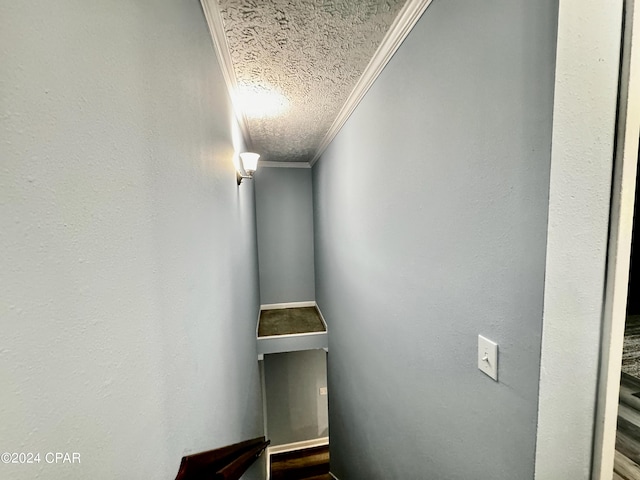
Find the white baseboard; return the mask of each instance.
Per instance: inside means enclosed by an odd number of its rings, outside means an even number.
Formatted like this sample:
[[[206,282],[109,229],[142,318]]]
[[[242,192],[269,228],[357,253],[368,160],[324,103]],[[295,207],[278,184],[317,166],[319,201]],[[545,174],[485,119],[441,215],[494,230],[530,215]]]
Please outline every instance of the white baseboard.
[[[318,305],[314,302],[316,309],[319,314],[321,320],[325,328],[325,331],[329,332],[328,331],[328,327],[325,319]]]
[[[270,455],[299,450],[321,446],[328,445],[329,443],[329,437],[321,437],[321,438],[304,441],[272,446],[267,447],[268,456]]]
[[[271,339],[275,339],[273,338],[280,339],[302,337],[307,337],[317,335],[325,335],[328,333],[325,331],[319,331],[317,332],[307,332],[291,334],[273,335],[269,335],[261,337],[259,335],[257,338],[258,340]]]
[[[304,301],[302,302],[279,303],[271,304],[265,304],[260,306],[260,310],[269,310],[278,309],[293,308],[312,307],[316,306],[316,301]]]

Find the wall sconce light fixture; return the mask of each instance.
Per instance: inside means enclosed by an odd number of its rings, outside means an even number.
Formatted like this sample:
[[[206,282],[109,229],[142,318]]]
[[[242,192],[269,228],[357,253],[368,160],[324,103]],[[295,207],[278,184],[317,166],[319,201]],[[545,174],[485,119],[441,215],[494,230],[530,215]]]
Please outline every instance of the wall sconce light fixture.
[[[244,152],[239,154],[239,170],[236,171],[237,180],[237,184],[240,185],[243,179],[252,179],[255,172],[257,168],[258,160],[260,156],[259,154],[250,152]]]

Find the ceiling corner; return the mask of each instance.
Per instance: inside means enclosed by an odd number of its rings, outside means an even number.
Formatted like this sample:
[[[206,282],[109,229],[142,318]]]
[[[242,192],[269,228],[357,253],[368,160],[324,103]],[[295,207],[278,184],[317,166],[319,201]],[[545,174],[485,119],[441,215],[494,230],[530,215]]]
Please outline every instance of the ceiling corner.
[[[227,88],[228,94],[231,100],[234,112],[244,140],[246,148],[250,150],[254,148],[248,126],[248,122],[243,113],[236,104],[235,94],[238,84],[224,28],[221,12],[217,0],[201,0],[201,4],[212,39],[213,46],[217,56]]]
[[[399,12],[361,76],[320,144],[315,154],[309,163],[312,167],[318,160],[346,122],[355,109],[407,36],[426,10],[433,0],[408,0]]]

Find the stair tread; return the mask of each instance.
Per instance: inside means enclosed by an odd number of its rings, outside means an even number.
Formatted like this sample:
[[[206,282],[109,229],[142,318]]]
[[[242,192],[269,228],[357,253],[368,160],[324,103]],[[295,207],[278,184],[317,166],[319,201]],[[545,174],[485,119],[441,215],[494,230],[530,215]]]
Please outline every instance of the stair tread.
[[[621,453],[615,450],[615,473],[616,473],[623,478],[632,478],[630,479],[640,478],[640,469],[637,464]]]
[[[329,449],[326,444],[325,446],[316,447],[273,455],[271,457],[271,478],[274,480],[326,480],[332,478],[327,476],[329,472]]]
[[[321,452],[306,456],[302,458],[291,458],[286,460],[272,461],[272,467],[281,468],[295,468],[308,465],[316,465],[330,462],[329,461],[329,452]]]
[[[640,392],[640,380],[635,378],[623,372],[622,371],[620,387],[620,402],[629,406],[637,410],[640,410],[640,399],[633,394]]]
[[[318,309],[315,307],[298,307],[268,310],[261,310],[259,318],[258,329],[258,337],[264,337],[295,334],[325,332],[327,331],[321,319]]]

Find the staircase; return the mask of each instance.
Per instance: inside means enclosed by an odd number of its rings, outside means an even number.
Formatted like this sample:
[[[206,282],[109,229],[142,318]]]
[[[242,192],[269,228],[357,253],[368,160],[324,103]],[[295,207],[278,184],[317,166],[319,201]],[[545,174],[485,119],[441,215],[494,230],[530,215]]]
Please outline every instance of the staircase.
[[[257,350],[259,358],[265,354],[281,353],[305,350],[328,349],[328,340],[327,327],[315,302],[298,302],[299,307],[288,307],[284,308],[277,305],[262,305],[258,323]]]
[[[327,445],[317,447],[271,455],[271,480],[331,480],[332,478],[329,474],[329,447]]]
[[[613,480],[640,480],[640,380],[622,371],[621,377],[616,442],[616,447]]]

